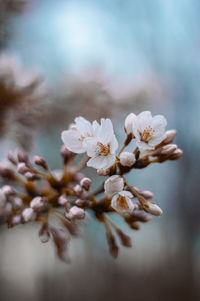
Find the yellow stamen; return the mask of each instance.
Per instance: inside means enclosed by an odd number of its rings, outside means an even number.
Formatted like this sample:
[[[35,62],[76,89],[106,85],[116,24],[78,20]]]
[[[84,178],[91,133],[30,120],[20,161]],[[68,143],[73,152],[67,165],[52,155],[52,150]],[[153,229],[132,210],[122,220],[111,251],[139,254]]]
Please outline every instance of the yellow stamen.
[[[119,207],[124,210],[129,209],[128,205],[127,204],[126,198],[123,196],[119,196],[118,198],[118,202],[117,202]]]
[[[105,156],[109,154],[110,152],[110,145],[104,145],[103,143],[99,142],[97,143],[98,147],[98,152],[100,155],[104,155]]]

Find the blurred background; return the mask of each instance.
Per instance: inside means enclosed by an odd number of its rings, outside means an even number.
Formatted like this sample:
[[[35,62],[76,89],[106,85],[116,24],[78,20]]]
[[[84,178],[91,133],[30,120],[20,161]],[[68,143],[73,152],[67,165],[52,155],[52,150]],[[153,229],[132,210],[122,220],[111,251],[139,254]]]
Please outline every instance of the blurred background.
[[[33,154],[44,155],[52,169],[58,169],[61,165],[59,151],[61,144],[60,133],[73,121],[74,117],[81,115],[91,120],[107,117],[112,118],[119,141],[124,141],[123,123],[126,116],[131,112],[137,113],[144,110],[151,110],[153,114],[164,114],[168,121],[168,129],[176,128],[178,132],[176,142],[184,151],[184,155],[179,161],[151,166],[143,170],[137,170],[127,177],[130,183],[141,188],[152,190],[155,194],[155,200],[164,211],[164,216],[142,226],[140,231],[134,232],[123,226],[133,239],[133,249],[121,249],[119,258],[115,261],[109,256],[102,226],[93,221],[82,230],[82,238],[72,241],[70,250],[72,261],[71,265],[65,265],[54,256],[53,244],[42,245],[37,236],[38,229],[30,225],[18,226],[8,231],[4,225],[0,230],[0,288],[2,300],[77,300],[147,300],[188,300],[193,301],[200,300],[200,199],[200,61],[200,2],[196,0],[163,1],[159,0],[100,0],[42,0],[0,0],[0,160],[4,160],[7,151],[18,146]],[[89,169],[89,175],[95,177],[95,173]]]

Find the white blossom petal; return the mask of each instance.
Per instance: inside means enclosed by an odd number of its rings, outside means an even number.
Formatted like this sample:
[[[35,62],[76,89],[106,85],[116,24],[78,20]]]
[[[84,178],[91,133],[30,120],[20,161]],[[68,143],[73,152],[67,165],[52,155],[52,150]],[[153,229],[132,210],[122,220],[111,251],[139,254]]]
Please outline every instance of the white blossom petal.
[[[96,136],[100,127],[100,124],[95,120],[94,122],[93,120],[92,126],[94,134],[94,136]]]
[[[63,142],[66,147],[66,148],[75,153],[84,153],[86,150],[84,146],[83,145],[83,140],[81,136],[80,132],[79,132],[75,130],[67,130],[62,132],[61,137]]]
[[[76,127],[77,125],[77,130],[84,136],[93,136],[93,129],[91,123],[89,121],[82,117],[77,117],[76,119],[75,117]]]
[[[116,159],[115,155],[111,155],[103,156],[99,155],[101,156],[97,156],[92,158],[87,162],[87,166],[92,167],[98,169],[106,169],[112,166],[113,165],[114,165]]]
[[[135,123],[137,116],[133,113],[131,113],[126,117],[124,127],[127,135],[132,134],[133,134],[133,124]]]
[[[87,151],[87,155],[90,157],[94,157],[98,155],[97,147],[98,139],[97,137],[87,137],[89,138],[85,138],[83,144],[83,145]]]
[[[127,191],[123,190],[124,191],[120,191],[118,194],[122,196],[127,196],[125,197],[133,198],[133,196],[131,192],[129,191]]]
[[[98,137],[103,144],[106,144],[110,142],[110,140],[114,134],[113,126],[111,120],[109,119],[103,119],[102,117],[101,122],[101,124],[98,131]]]
[[[114,195],[111,201],[111,205],[119,214],[124,215],[130,214],[135,208],[135,206],[134,204],[129,197],[128,198],[129,193],[128,191],[123,191]],[[130,194],[130,197],[132,197],[132,194]],[[128,193],[127,196],[126,193],[127,193]]]
[[[152,146],[153,147],[159,144],[166,138],[166,134],[165,133],[161,136],[156,136],[152,138],[149,142],[149,146]]]
[[[110,148],[111,154],[115,153],[116,149],[117,151],[118,146],[118,142],[115,135],[113,133],[113,135],[110,141]]]
[[[165,131],[165,127],[167,126],[167,122],[166,118],[162,115],[157,115],[153,117],[152,121],[152,125],[154,129],[154,130],[159,131],[163,131],[161,132]]]
[[[123,190],[124,186],[124,181],[122,177],[118,175],[114,175],[110,177],[105,181],[104,186],[105,194],[110,197],[117,193],[118,193]]]
[[[146,111],[142,112],[138,115],[137,116],[136,123],[135,123],[138,129],[138,130],[142,132],[145,128],[147,126],[152,123],[152,116],[150,111]]]
[[[152,146],[145,142],[137,140],[136,143],[137,147],[140,149],[145,150],[154,149],[154,146]]]

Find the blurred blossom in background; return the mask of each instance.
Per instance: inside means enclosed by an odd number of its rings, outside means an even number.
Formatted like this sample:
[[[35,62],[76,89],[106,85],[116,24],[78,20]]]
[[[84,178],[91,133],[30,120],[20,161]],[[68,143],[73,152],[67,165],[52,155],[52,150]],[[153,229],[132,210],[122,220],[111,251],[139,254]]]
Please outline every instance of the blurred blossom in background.
[[[200,2],[196,0],[163,1],[159,0],[146,1],[142,0],[87,0],[83,1],[69,0],[34,0],[30,1],[14,0],[1,0],[0,5],[0,151],[2,161],[9,148],[21,147],[33,154],[45,155],[51,168],[60,168],[59,151],[61,144],[60,133],[79,115],[92,120],[107,117],[112,118],[118,139],[123,141],[124,137],[119,135],[118,130],[122,130],[125,117],[131,112],[137,113],[146,110],[165,115],[168,121],[168,129],[174,128],[178,129],[177,142],[184,151],[184,155],[180,161],[159,166],[155,165],[128,175],[130,184],[154,191],[156,199],[165,213],[161,218],[143,226],[140,232],[130,233],[133,239],[133,249],[123,250],[116,261],[109,257],[101,225],[94,223],[87,225],[81,238],[71,244],[72,264],[66,265],[56,259],[51,246],[41,245],[35,232],[30,225],[17,227],[9,231],[3,224],[0,230],[0,260],[1,264],[0,281],[2,300],[64,300],[68,299],[107,300],[199,300],[200,296],[199,280],[200,276],[200,218],[200,91],[199,87],[200,73]],[[95,177],[95,171],[89,170],[89,176]]]

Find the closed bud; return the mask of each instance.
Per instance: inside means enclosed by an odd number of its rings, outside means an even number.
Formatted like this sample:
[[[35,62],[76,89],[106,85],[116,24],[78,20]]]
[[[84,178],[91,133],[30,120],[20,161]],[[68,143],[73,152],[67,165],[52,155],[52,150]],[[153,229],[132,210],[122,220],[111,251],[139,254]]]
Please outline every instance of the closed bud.
[[[153,192],[152,192],[148,190],[144,190],[140,189],[137,187],[133,186],[134,190],[136,190],[136,192],[137,192],[146,199],[150,199],[154,197],[154,196]]]
[[[65,163],[70,159],[74,157],[76,155],[69,150],[63,145],[61,148],[61,152],[60,150],[61,155],[63,158]]]
[[[183,154],[183,151],[182,150],[178,148],[179,149],[177,149],[170,155],[169,159],[172,160],[176,160],[180,158]]]
[[[31,208],[27,208],[22,211],[22,216],[25,222],[33,221],[35,219],[36,215],[33,209]]]
[[[21,174],[24,174],[30,170],[30,168],[25,164],[27,163],[21,162],[17,165],[17,172]]]
[[[137,231],[140,230],[140,227],[138,223],[137,222],[133,222],[129,224],[131,228]]]
[[[75,219],[84,219],[85,215],[85,211],[83,209],[76,206],[73,206],[70,210],[70,214],[72,214],[74,220]]]
[[[83,191],[81,186],[77,184],[74,188],[74,191],[78,197],[79,196],[81,195]]]
[[[92,181],[90,178],[84,177],[80,182],[81,187],[88,191],[90,188]]]
[[[23,162],[28,164],[29,163],[29,159],[27,155],[27,153],[26,155],[23,151],[19,150],[18,149],[17,156],[19,162]]]
[[[11,196],[16,195],[16,191],[15,188],[9,185],[4,185],[2,188],[2,192],[7,196]]]
[[[58,199],[58,204],[62,206],[66,205],[69,201],[68,200],[64,195],[61,195]]]
[[[32,181],[40,179],[41,178],[37,175],[31,172],[26,172],[25,174],[25,178],[26,177],[28,181]]]
[[[35,210],[37,210],[43,208],[44,204],[44,201],[42,197],[38,196],[34,198],[33,198],[30,204],[30,207]]]
[[[173,130],[169,130],[165,132],[166,136],[166,137],[162,142],[162,144],[168,144],[172,142],[173,142],[174,139],[177,133],[176,130],[172,129]]]
[[[85,206],[86,202],[86,201],[81,199],[77,199],[75,202],[76,206],[81,207],[81,208]]]
[[[145,223],[150,221],[152,220],[152,216],[151,216],[147,214],[142,211],[133,211],[129,217],[128,216],[129,221],[137,221]]]
[[[40,156],[34,156],[33,160],[36,165],[40,166],[46,170],[48,170],[48,167],[46,162],[44,158]]]
[[[101,176],[105,176],[109,175],[110,171],[110,169],[98,169],[97,172],[98,175]]]
[[[114,175],[110,177],[105,181],[104,185],[105,193],[108,197],[111,197],[115,194],[123,190],[124,186],[124,182],[123,178],[118,175]]]
[[[133,113],[131,113],[126,117],[125,122],[124,128],[127,135],[128,135],[132,134],[134,137],[133,130],[133,125],[136,119],[136,115]]]
[[[136,161],[135,155],[133,153],[129,152],[122,152],[120,155],[120,162],[122,166],[129,167],[133,166],[133,165]]]
[[[164,146],[161,148],[161,155],[167,155],[167,156],[173,153],[178,147],[176,144],[168,144]]]
[[[7,157],[10,162],[15,165],[17,164],[17,161],[12,153],[12,152],[9,151],[7,154]]]
[[[5,179],[10,180],[14,180],[16,179],[14,171],[8,166],[8,164],[1,163],[0,166],[0,176]]]
[[[117,258],[118,254],[119,248],[116,242],[114,235],[110,232],[106,232],[107,242],[108,242],[109,250],[110,253],[113,258]]]
[[[140,192],[140,196],[141,195],[146,199],[151,199],[155,196],[154,195],[151,191],[147,190],[141,190]]]
[[[152,202],[148,202],[147,205],[144,206],[144,210],[149,213],[156,216],[161,216],[163,213],[162,209],[157,205],[156,204]]]
[[[17,225],[21,223],[21,216],[20,215],[16,215],[12,217],[12,224],[13,226]]]

